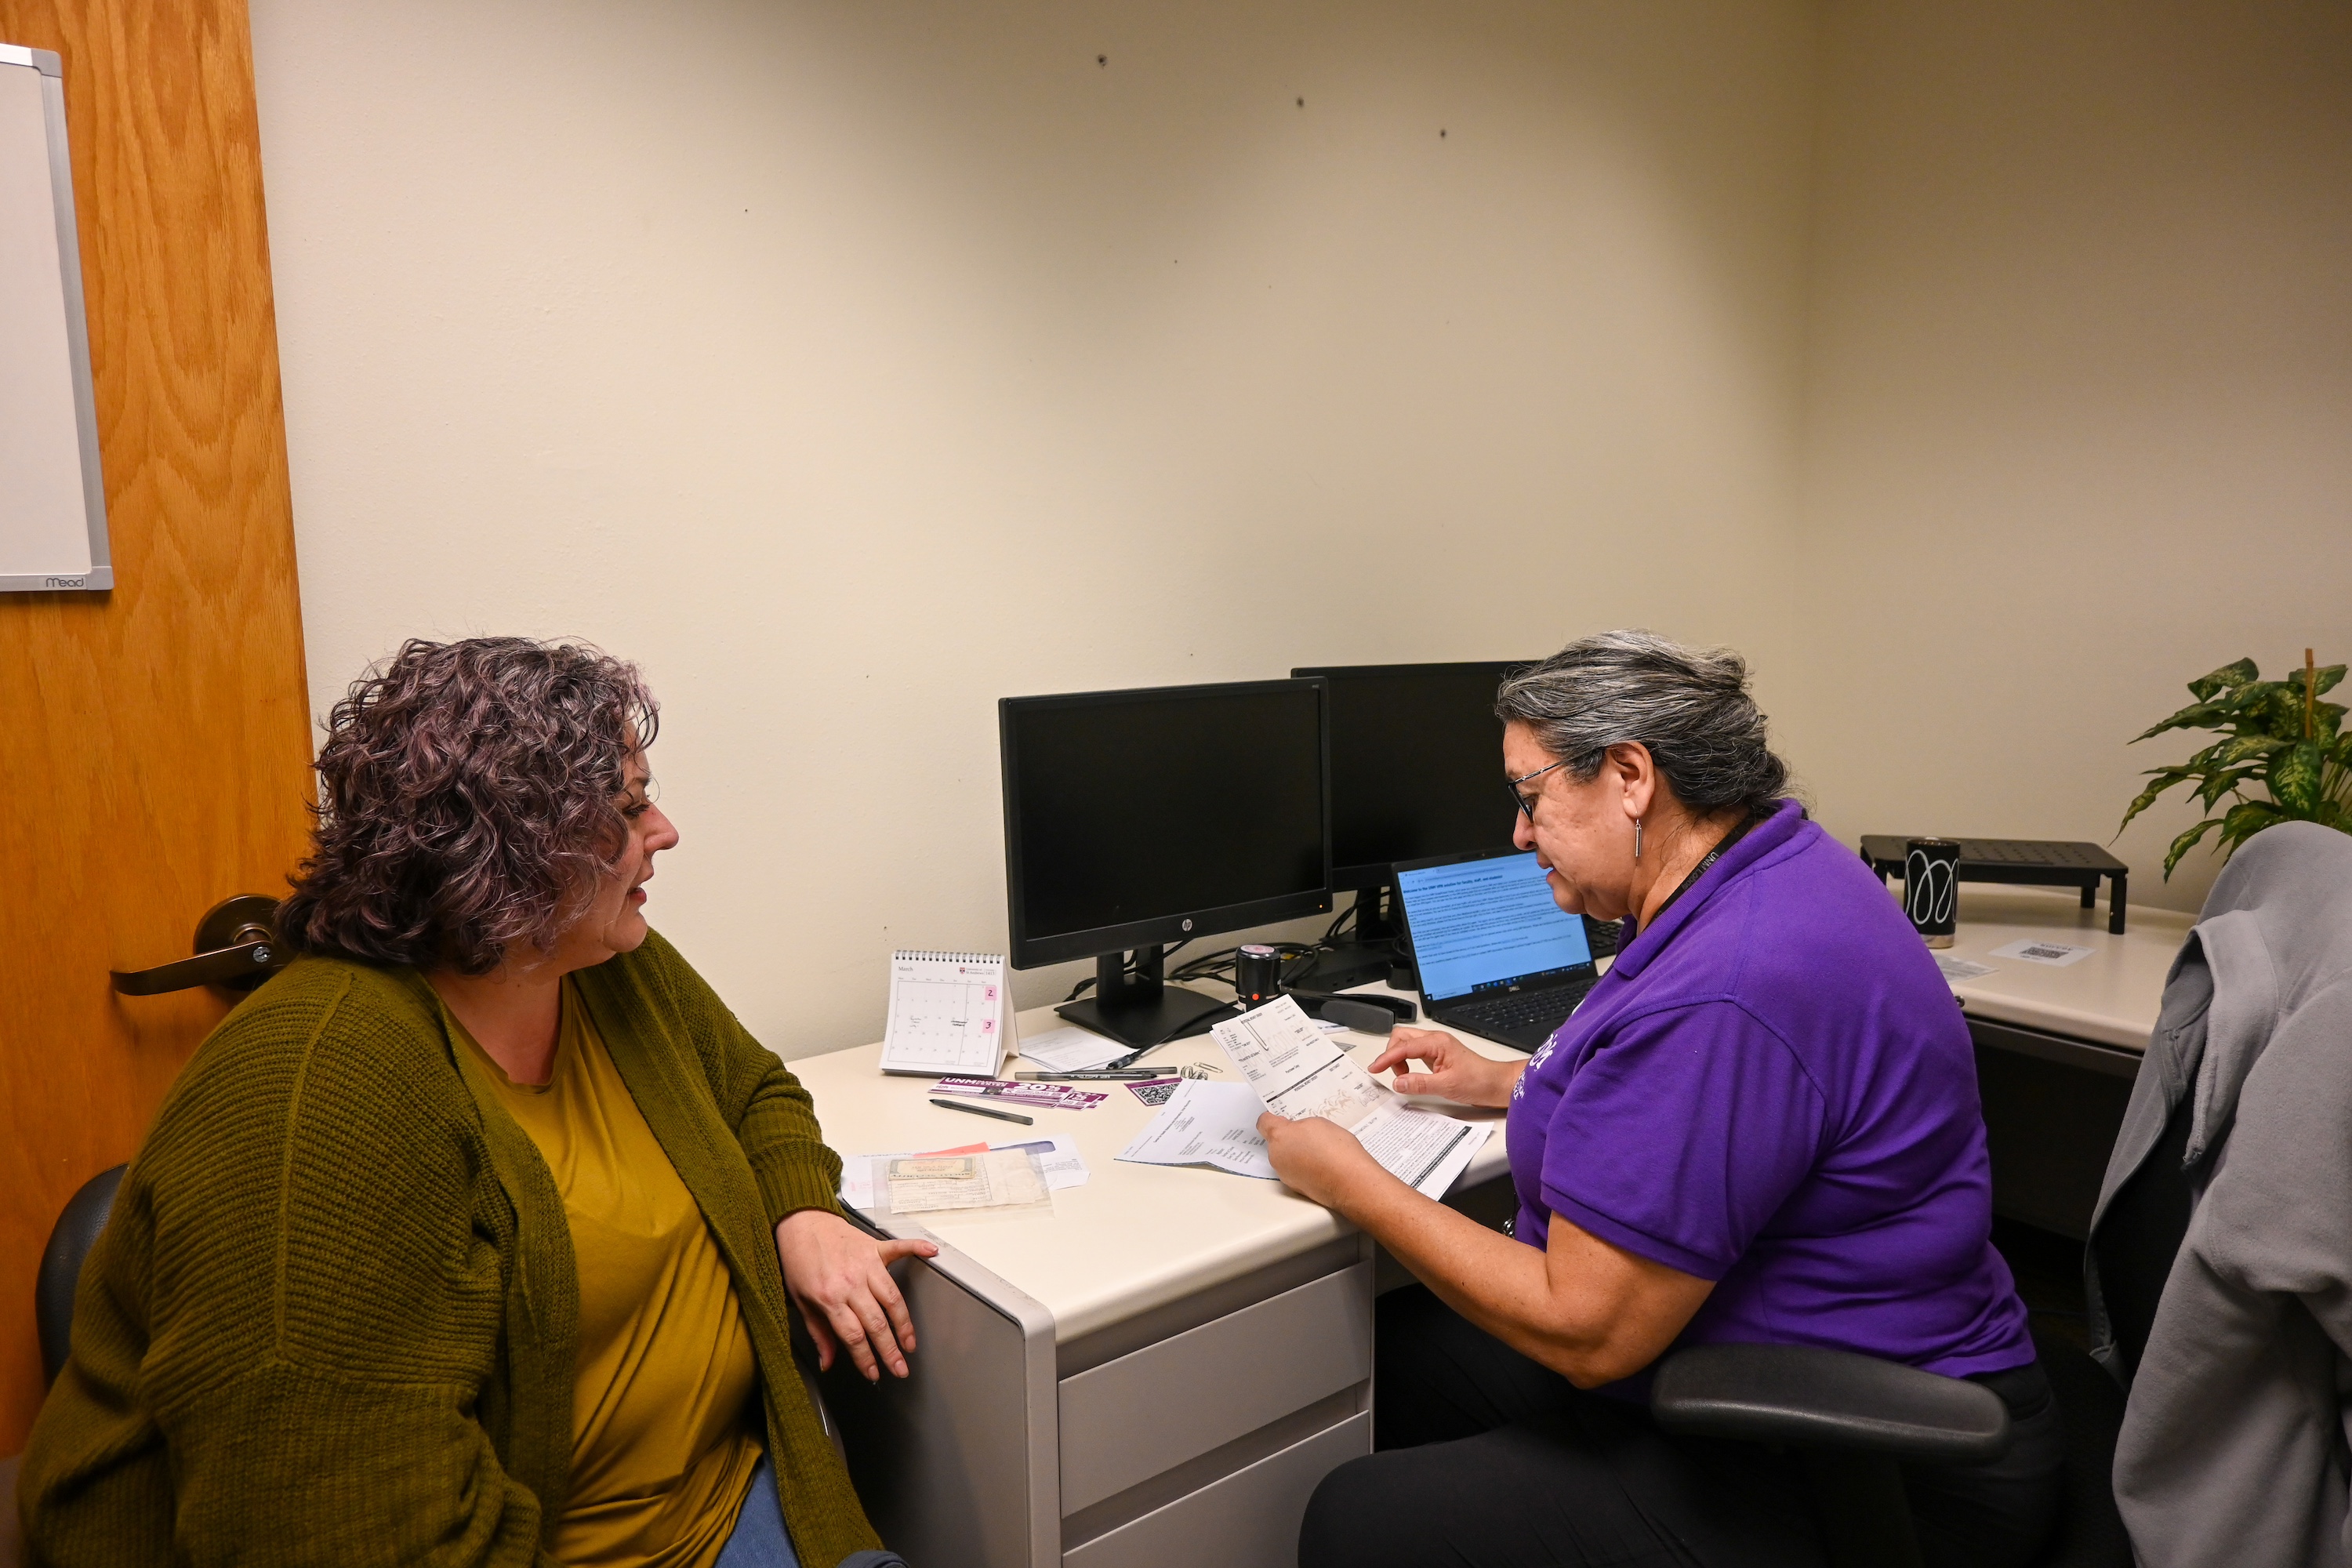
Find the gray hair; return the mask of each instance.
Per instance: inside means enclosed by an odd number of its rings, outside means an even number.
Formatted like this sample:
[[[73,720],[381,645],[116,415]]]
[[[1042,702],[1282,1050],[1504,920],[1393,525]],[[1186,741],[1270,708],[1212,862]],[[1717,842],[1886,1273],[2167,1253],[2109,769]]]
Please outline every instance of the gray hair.
[[[1767,744],[1767,720],[1748,693],[1748,668],[1740,654],[1727,647],[1696,649],[1643,630],[1616,630],[1579,638],[1546,660],[1509,676],[1499,688],[1496,711],[1502,720],[1527,724],[1549,755],[1560,759],[1579,783],[1596,776],[1609,745],[1637,741],[1647,748],[1669,787],[1684,805],[1703,815],[1736,805],[1760,812],[1786,795],[1790,770]]]

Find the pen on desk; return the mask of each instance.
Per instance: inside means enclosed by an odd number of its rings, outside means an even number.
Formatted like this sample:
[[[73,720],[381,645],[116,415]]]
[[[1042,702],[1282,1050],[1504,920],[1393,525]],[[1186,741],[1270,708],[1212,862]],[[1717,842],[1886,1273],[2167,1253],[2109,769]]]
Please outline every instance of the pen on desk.
[[[992,1108],[946,1100],[931,1098],[929,1103],[938,1107],[1026,1125],[1034,1125],[1034,1118]]]
[[[1097,1068],[1063,1071],[1017,1072],[1014,1076],[1018,1081],[1066,1081],[1107,1080],[1129,1081],[1150,1079],[1170,1075],[1158,1069],[1143,1068]]]

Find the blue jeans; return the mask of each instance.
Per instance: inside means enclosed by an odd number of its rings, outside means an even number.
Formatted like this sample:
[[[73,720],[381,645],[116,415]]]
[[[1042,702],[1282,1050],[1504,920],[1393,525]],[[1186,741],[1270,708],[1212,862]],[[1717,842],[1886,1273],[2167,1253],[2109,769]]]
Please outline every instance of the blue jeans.
[[[782,1517],[772,1461],[763,1457],[754,1474],[736,1525],[716,1563],[716,1568],[799,1568],[799,1561],[793,1547]],[[845,1559],[841,1568],[906,1568],[903,1559],[890,1552],[860,1551]]]

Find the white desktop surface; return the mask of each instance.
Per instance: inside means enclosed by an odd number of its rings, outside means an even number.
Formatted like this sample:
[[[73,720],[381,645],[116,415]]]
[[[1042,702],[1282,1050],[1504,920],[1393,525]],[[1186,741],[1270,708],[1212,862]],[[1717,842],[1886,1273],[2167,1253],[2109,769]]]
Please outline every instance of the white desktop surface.
[[[1056,1191],[1052,1216],[958,1221],[940,1215],[885,1225],[901,1234],[934,1234],[1044,1306],[1053,1316],[1057,1342],[1066,1342],[1353,1233],[1353,1226],[1280,1184],[1208,1169],[1120,1163],[1116,1156],[1157,1113],[1118,1082],[1087,1083],[1108,1097],[1093,1110],[1030,1110],[1034,1129],[930,1106],[930,1081],[880,1074],[878,1044],[796,1060],[791,1067],[812,1093],[827,1143],[846,1156],[1009,1142],[1055,1132],[1071,1137],[1091,1170],[1087,1185]],[[2072,889],[1964,887],[1954,955],[1993,966],[1993,974],[1951,984],[1970,1016],[2139,1051],[2155,1024],[2166,973],[2192,921],[2179,911],[2133,907],[2125,936],[2108,934],[2105,904],[2085,911]],[[1492,1121],[1494,1130],[1455,1189],[1482,1183],[1507,1170],[1501,1114],[1431,1102],[1451,1114]],[[2021,939],[2056,940],[2095,951],[2064,968],[1990,955],[1990,950]],[[1215,1064],[1219,1081],[1238,1081],[1213,1038],[1203,1036],[1159,1047],[1145,1065]],[[1332,1037],[1366,1066],[1383,1046],[1381,1038],[1347,1031]],[[1049,1006],[1021,1015],[1024,1038],[1063,1026]],[[1517,1058],[1507,1048],[1465,1036],[1470,1047],[1496,1058]]]
[[[845,1156],[1008,1142],[1053,1132],[1071,1137],[1090,1168],[1086,1185],[1056,1191],[1051,1216],[957,1221],[942,1214],[879,1222],[898,1234],[933,1234],[1041,1304],[1052,1314],[1060,1343],[1354,1233],[1353,1226],[1278,1184],[1208,1169],[1123,1163],[1115,1157],[1157,1113],[1118,1082],[1087,1082],[1076,1087],[1108,1091],[1104,1104],[1083,1111],[1006,1107],[1034,1117],[1034,1129],[931,1106],[931,1081],[881,1074],[878,1043],[790,1063],[812,1094],[827,1144]],[[1491,1121],[1493,1131],[1455,1187],[1472,1186],[1504,1172],[1503,1114],[1429,1101],[1450,1114]],[[1216,1081],[1242,1081],[1212,1037],[1204,1036],[1160,1046],[1140,1066],[1214,1063]],[[1378,1037],[1344,1031],[1331,1037],[1367,1067],[1385,1043]],[[1024,1038],[1064,1026],[1048,1006],[1020,1015]],[[1471,1047],[1496,1058],[1518,1059],[1519,1054],[1474,1037]],[[1223,986],[1194,983],[1205,994],[1225,995]]]
[[[1950,984],[1970,1016],[2013,1024],[2137,1052],[2144,1050],[2158,1016],[2166,975],[2193,921],[2193,916],[2168,910],[2127,906],[2127,932],[2110,935],[2105,898],[2095,910],[2081,909],[2076,890],[1962,884],[1955,943],[1943,952],[1993,967],[1994,973]],[[2062,967],[1992,954],[1992,950],[2023,939],[2054,941],[2095,950],[2089,956]]]

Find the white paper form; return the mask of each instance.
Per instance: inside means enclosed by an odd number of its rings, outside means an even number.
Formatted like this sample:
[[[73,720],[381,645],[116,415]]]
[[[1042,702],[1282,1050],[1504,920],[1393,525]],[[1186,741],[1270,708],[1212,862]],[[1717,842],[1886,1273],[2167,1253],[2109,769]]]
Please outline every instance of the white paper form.
[[[1320,1116],[1349,1130],[1383,1168],[1429,1196],[1441,1197],[1492,1131],[1487,1124],[1468,1122],[1411,1105],[1369,1074],[1320,1033],[1292,997],[1285,996],[1214,1027],[1214,1037],[1269,1110],[1288,1119]]]
[[[1130,1045],[1072,1026],[1061,1027],[1021,1042],[1021,1056],[1048,1070],[1060,1072],[1077,1071],[1102,1067],[1134,1049]]]
[[[1255,1124],[1265,1109],[1255,1091],[1246,1085],[1184,1079],[1152,1121],[1117,1157],[1123,1162],[1165,1165],[1205,1164],[1237,1174],[1270,1180],[1277,1179]]]

